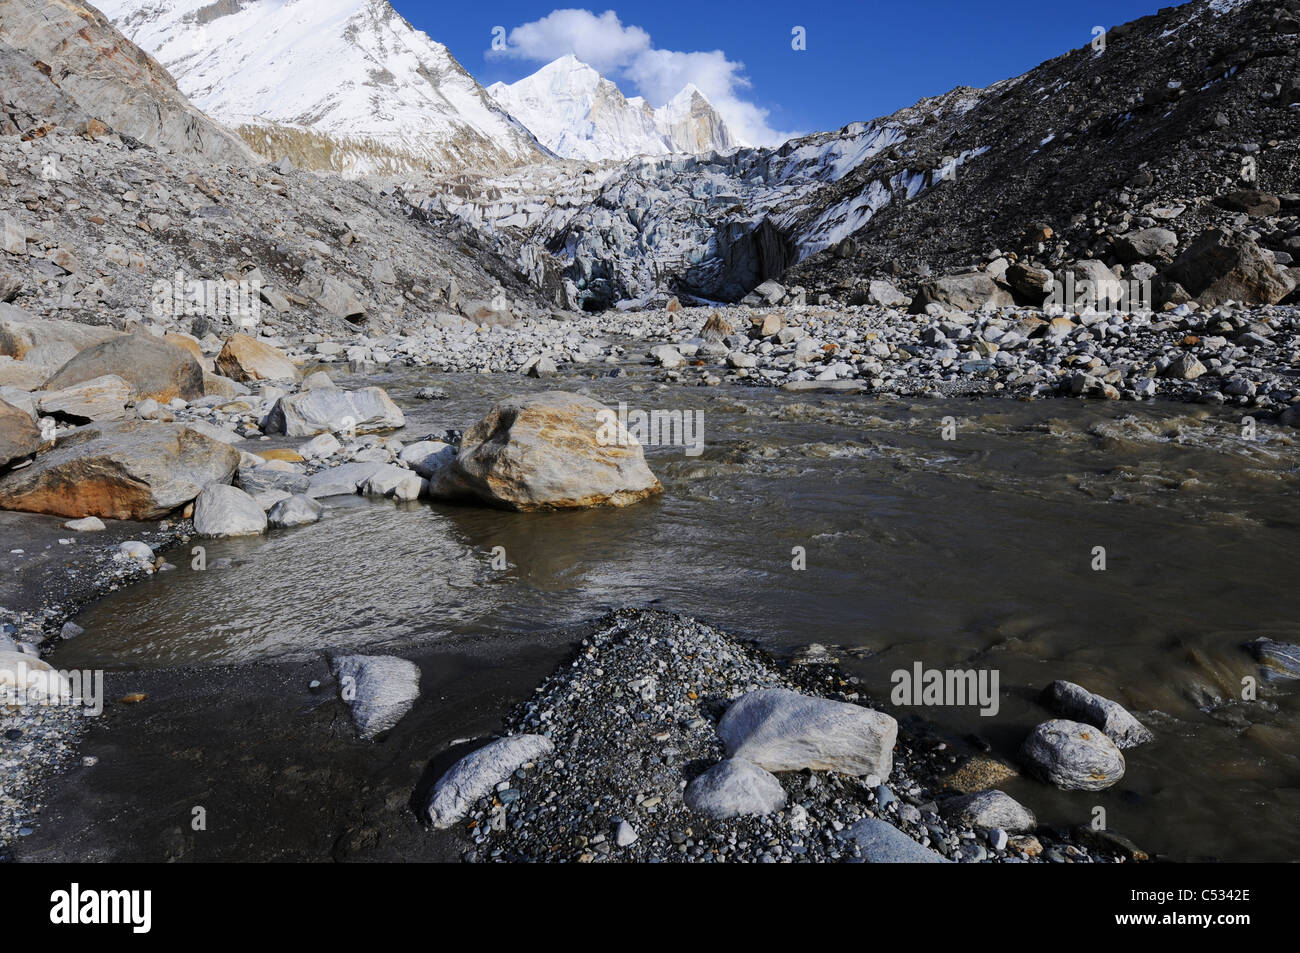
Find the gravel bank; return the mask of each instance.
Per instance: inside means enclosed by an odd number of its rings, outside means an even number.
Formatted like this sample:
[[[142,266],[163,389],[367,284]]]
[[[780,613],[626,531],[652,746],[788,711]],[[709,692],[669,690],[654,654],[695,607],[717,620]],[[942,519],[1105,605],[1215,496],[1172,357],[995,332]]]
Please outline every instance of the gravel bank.
[[[482,798],[461,828],[475,843],[464,855],[465,861],[644,862],[837,862],[863,859],[859,845],[844,832],[863,818],[880,818],[948,859],[961,862],[1115,862],[1132,853],[1118,840],[1110,846],[1087,844],[1070,832],[1040,829],[1031,837],[1008,837],[951,823],[940,816],[936,798],[941,776],[955,761],[950,744],[915,733],[901,734],[888,781],[808,771],[778,776],[788,796],[787,809],[767,816],[714,821],[688,809],[682,799],[687,783],[725,756],[715,728],[730,700],[761,688],[786,688],[839,701],[866,703],[850,680],[828,665],[801,665],[782,670],[760,651],[700,622],[656,612],[623,610],[607,616],[570,661],[544,682],[507,722],[507,733],[543,734],[555,742],[555,758],[520,772],[491,798]]]

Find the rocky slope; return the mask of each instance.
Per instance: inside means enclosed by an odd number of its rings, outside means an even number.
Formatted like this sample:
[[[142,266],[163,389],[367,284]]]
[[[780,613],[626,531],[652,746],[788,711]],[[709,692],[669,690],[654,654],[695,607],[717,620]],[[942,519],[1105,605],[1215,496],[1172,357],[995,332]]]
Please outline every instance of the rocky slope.
[[[973,258],[995,249],[1018,252],[1054,269],[1070,261],[1093,259],[1130,266],[1136,259],[1121,248],[1122,236],[1159,225],[1177,236],[1157,266],[1192,244],[1192,238],[1214,224],[1253,232],[1263,245],[1293,257],[1296,251],[1296,198],[1255,207],[1223,196],[1241,189],[1284,195],[1300,192],[1300,4],[1292,0],[1199,0],[1108,30],[1103,51],[1086,44],[1019,77],[982,90],[961,89],[902,111],[882,121],[904,135],[896,148],[852,170],[822,201],[852,203],[873,188],[885,187],[891,199],[851,234],[854,241],[809,258],[786,277],[792,281],[843,295],[864,288],[865,280],[888,272],[915,276],[969,266]],[[893,186],[899,178],[918,182],[921,195]],[[952,169],[952,158],[979,156]]]
[[[487,92],[558,156],[592,162],[627,159],[639,155],[693,154],[728,151],[738,146],[721,117],[698,89],[689,85],[665,106],[655,109],[639,97],[627,100],[615,84],[569,54],[514,84],[496,83]]]
[[[215,4],[200,0],[106,0],[100,5],[127,36],[163,61],[198,107],[241,133],[264,158],[289,157],[300,166],[349,174],[402,173],[414,170],[504,167],[548,156],[528,131],[506,114],[443,46],[409,25],[385,0],[233,0]]]
[[[168,72],[149,56],[128,42],[95,7],[72,0],[8,0],[0,6],[0,134],[37,140],[55,127],[78,129],[93,136],[115,132],[150,146],[217,162],[251,162],[252,154],[239,138],[204,115],[187,101]]]

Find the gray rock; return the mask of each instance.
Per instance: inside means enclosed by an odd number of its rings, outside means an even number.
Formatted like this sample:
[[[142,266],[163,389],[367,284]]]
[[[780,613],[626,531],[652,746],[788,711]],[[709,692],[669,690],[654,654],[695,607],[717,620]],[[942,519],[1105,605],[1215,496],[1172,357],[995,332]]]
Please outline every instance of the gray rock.
[[[41,414],[76,423],[88,423],[94,421],[122,420],[127,416],[125,405],[135,396],[135,392],[125,380],[114,375],[106,375],[94,379],[51,390],[39,398],[38,409]]]
[[[1021,760],[1032,775],[1063,790],[1099,791],[1110,787],[1122,779],[1126,767],[1123,754],[1105,733],[1096,727],[1068,720],[1059,719],[1042,723],[1033,730],[1022,746],[1020,753]]]
[[[236,477],[239,487],[249,494],[255,496],[271,491],[279,491],[293,495],[306,493],[310,486],[310,478],[304,474],[285,471],[264,466],[256,467],[240,467]]]
[[[897,722],[890,716],[856,705],[807,696],[781,689],[766,689],[750,693],[733,703],[722,719],[717,730],[730,757],[745,759],[769,771],[828,770],[855,776],[873,775],[882,780],[887,779],[892,769],[892,753],[897,734]]]
[[[313,499],[356,494],[360,486],[368,480],[383,464],[377,463],[352,463],[319,471],[310,477],[307,495]]]
[[[281,398],[268,416],[265,427],[266,433],[282,433],[292,437],[308,437],[327,432],[366,434],[401,428],[406,424],[404,414],[381,387],[370,387],[351,392],[335,388],[319,388]]]
[[[877,818],[865,818],[839,834],[842,839],[856,841],[862,858],[850,862],[861,863],[912,864],[950,863],[952,862],[935,851],[925,847],[891,824]]]
[[[670,345],[659,345],[650,349],[649,355],[659,366],[669,369],[677,368],[686,364],[686,358],[674,347]]]
[[[312,524],[319,521],[323,513],[323,506],[305,494],[298,494],[279,501],[272,506],[268,515],[268,525],[275,528],[290,528]]]
[[[355,723],[362,740],[372,740],[381,733],[391,730],[411,708],[419,695],[420,670],[412,661],[388,656],[343,656],[332,659],[332,670],[339,683],[340,696],[350,706]]]
[[[1000,790],[989,790],[947,799],[940,804],[940,813],[945,817],[967,827],[989,830],[998,829],[1015,833],[1033,831],[1037,826],[1037,820],[1031,811]]]
[[[363,495],[375,497],[390,498],[401,501],[413,501],[419,498],[422,487],[422,480],[417,472],[389,464],[382,464],[360,487]]]
[[[720,820],[749,815],[766,815],[779,810],[786,805],[786,793],[777,778],[765,770],[745,759],[726,759],[694,779],[685,790],[684,799],[687,806],[707,816]]]
[[[448,444],[438,441],[422,441],[405,446],[399,454],[399,459],[410,467],[423,478],[431,479],[440,471],[454,462],[456,454],[455,449]]]
[[[1130,232],[1115,239],[1112,245],[1116,256],[1126,265],[1131,265],[1140,261],[1170,261],[1177,251],[1178,237],[1173,231],[1163,228],[1153,227]]]
[[[621,848],[630,846],[639,839],[639,835],[629,822],[625,820],[620,820],[616,826],[615,831],[615,842],[617,846]]]
[[[1090,724],[1102,729],[1120,749],[1132,748],[1153,740],[1153,735],[1142,723],[1118,703],[1095,694],[1074,683],[1058,680],[1049,685],[1044,694],[1044,704],[1054,712],[1066,718]]]
[[[924,313],[926,305],[937,304],[965,311],[973,311],[1014,306],[1014,301],[1010,293],[997,284],[991,277],[981,272],[972,272],[929,279],[922,283],[910,309],[916,313]]]
[[[235,487],[222,484],[211,484],[203,489],[196,500],[193,520],[196,533],[201,536],[215,538],[261,535],[267,529],[267,518],[260,505],[247,493]]]
[[[1279,642],[1265,638],[1260,638],[1246,647],[1265,668],[1266,673],[1274,677],[1291,678],[1300,678],[1300,645]]]
[[[476,802],[491,793],[499,782],[508,780],[514,772],[529,764],[549,757],[554,751],[554,744],[545,736],[525,734],[511,736],[497,740],[461,759],[438,781],[426,807],[426,816],[435,829],[449,828],[465,817]]]

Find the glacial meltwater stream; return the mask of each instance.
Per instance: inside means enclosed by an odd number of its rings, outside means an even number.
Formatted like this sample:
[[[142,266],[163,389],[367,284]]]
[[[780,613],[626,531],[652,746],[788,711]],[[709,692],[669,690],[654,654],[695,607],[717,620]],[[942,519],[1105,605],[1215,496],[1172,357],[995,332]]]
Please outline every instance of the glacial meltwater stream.
[[[471,425],[502,394],[550,386],[585,390],[608,405],[704,411],[704,454],[694,458],[675,447],[650,448],[647,459],[666,487],[661,500],[624,509],[529,515],[435,505],[334,499],[323,523],[257,540],[206,542],[209,570],[193,571],[185,549],[167,555],[179,568],[114,594],[76,619],[87,631],[55,654],[58,666],[124,668],[211,664],[344,649],[394,653],[414,644],[487,644],[504,670],[518,641],[620,605],[649,606],[691,614],[785,654],[819,642],[861,679],[867,696],[888,703],[891,672],[914,667],[997,670],[1002,694],[996,717],[981,717],[976,708],[908,708],[956,736],[975,732],[1009,760],[1033,725],[1050,717],[1036,696],[1052,679],[1069,679],[1123,703],[1155,731],[1156,741],[1127,752],[1127,777],[1101,794],[1065,793],[1024,778],[1004,785],[1049,824],[1086,824],[1097,806],[1105,808],[1109,827],[1172,859],[1300,860],[1300,682],[1261,682],[1259,702],[1241,701],[1242,678],[1260,671],[1243,646],[1261,636],[1299,643],[1300,453],[1295,439],[1262,422],[1255,440],[1243,438],[1240,410],[1183,405],[986,399],[893,401],[868,396],[794,395],[757,389],[662,387],[640,368],[618,378],[577,375],[553,383],[468,375],[449,377],[405,369],[364,379],[387,388],[409,414],[404,440]],[[446,388],[451,401],[415,401],[414,390],[430,382]],[[493,569],[494,548],[504,548],[509,568]],[[806,570],[793,568],[796,546],[806,551]]]

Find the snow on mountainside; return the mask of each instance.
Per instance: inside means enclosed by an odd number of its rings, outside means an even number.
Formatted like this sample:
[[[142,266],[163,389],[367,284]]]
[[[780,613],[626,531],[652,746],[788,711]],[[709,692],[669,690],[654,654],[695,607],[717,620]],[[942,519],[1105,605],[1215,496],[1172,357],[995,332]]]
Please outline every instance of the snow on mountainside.
[[[591,161],[619,160],[641,155],[694,154],[729,151],[741,145],[702,93],[692,85],[685,88],[665,106],[654,110],[640,96],[627,100],[615,84],[570,54],[513,84],[496,83],[487,92],[552,151],[563,157]]]
[[[99,6],[126,35],[164,64],[197,107],[238,130],[258,152],[271,159],[286,156],[300,166],[356,174],[420,171],[448,172],[466,168],[501,168],[548,157],[529,132],[498,106],[442,45],[412,27],[383,0],[100,0]]]

